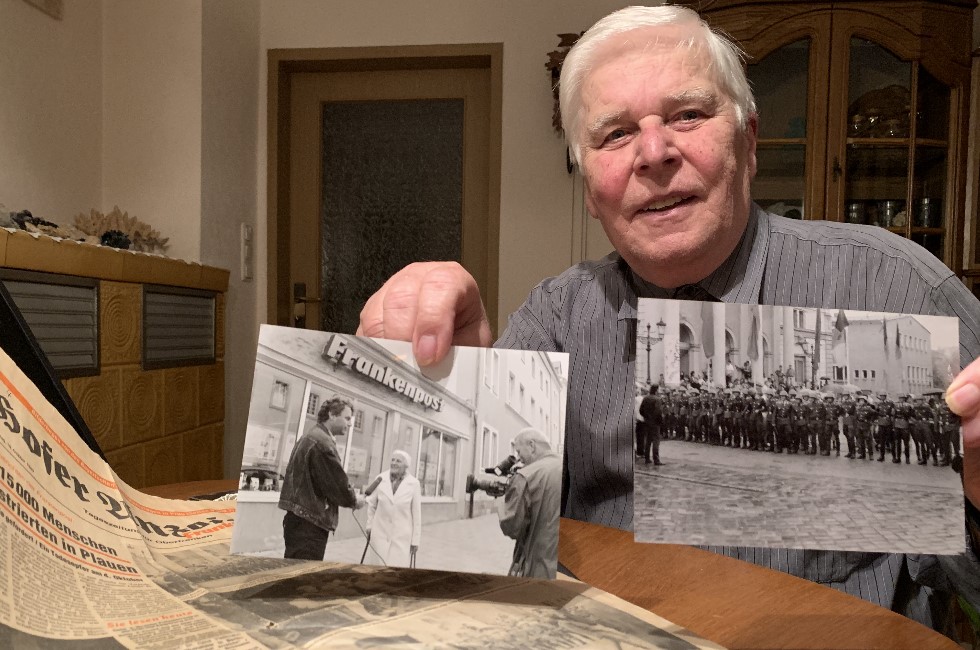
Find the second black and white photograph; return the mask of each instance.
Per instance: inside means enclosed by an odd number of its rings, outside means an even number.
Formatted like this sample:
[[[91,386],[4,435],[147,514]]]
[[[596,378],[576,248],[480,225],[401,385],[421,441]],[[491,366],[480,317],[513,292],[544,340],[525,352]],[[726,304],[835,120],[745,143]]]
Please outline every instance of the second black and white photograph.
[[[965,549],[960,422],[943,401],[945,390],[959,370],[958,322],[956,318],[843,310],[649,299],[639,299],[636,343],[634,539],[639,542],[916,553],[959,554]]]
[[[566,354],[454,347],[446,363],[423,371],[415,361],[409,343],[307,330],[262,325],[260,331],[231,548],[232,552],[270,557],[555,579],[568,363]]]

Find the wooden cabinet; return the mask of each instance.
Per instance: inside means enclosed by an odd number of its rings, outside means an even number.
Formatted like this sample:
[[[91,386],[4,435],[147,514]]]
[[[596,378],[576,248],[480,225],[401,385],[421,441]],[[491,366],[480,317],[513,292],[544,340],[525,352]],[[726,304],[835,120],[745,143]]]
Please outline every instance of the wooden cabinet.
[[[64,378],[62,382],[115,472],[132,487],[217,478],[222,477],[225,402],[224,359],[225,294],[230,274],[227,270],[158,256],[100,247],[0,228],[0,276],[9,276],[1,270],[13,270],[21,280],[52,274],[67,275],[96,287],[96,345],[91,346],[96,357],[95,372]],[[167,299],[177,290],[188,305],[202,294],[213,296],[213,357],[190,362],[160,363],[151,340],[166,324],[157,328],[151,326],[168,303],[155,300],[162,293]],[[185,350],[186,340],[194,338],[188,325],[187,312],[179,305],[170,312],[173,318],[171,331],[179,331],[184,340],[172,347]],[[64,323],[63,314],[59,314],[58,323]]]
[[[963,271],[963,217],[965,205],[972,24],[973,0],[946,2],[889,2],[777,3],[718,0],[694,6],[708,22],[738,40],[748,56],[748,74],[755,94],[760,118],[757,177],[752,187],[753,197],[763,208],[789,217],[853,222],[880,226],[912,239],[927,248],[958,273]]]

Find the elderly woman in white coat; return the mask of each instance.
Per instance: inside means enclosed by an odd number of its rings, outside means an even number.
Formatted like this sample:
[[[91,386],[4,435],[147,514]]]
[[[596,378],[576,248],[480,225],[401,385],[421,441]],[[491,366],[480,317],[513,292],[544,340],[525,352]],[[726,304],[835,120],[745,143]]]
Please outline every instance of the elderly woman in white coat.
[[[381,482],[368,499],[368,513],[367,528],[369,544],[374,564],[409,567],[420,544],[421,532],[421,488],[419,482],[408,470],[412,458],[405,452],[400,450],[392,453],[389,471],[380,474]]]

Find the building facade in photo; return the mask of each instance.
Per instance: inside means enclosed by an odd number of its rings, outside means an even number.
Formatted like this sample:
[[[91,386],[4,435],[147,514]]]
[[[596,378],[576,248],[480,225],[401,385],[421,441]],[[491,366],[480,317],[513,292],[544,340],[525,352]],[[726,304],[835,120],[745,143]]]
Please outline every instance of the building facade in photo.
[[[817,386],[830,381],[833,311],[760,305],[729,304],[725,303],[642,299],[639,304],[636,351],[637,384],[658,383],[662,373],[664,384],[675,385],[692,372],[703,378],[707,373],[707,384],[724,387],[730,378],[744,378],[758,385],[778,371],[782,376],[792,376],[793,384],[813,383]]]
[[[261,328],[242,466],[241,503],[263,504],[265,521],[281,520],[283,512],[278,510],[278,480],[284,473],[297,437],[315,425],[319,406],[337,395],[353,403],[354,418],[349,433],[336,439],[348,477],[355,490],[364,490],[380,472],[387,471],[393,450],[406,451],[414,461],[409,469],[422,485],[423,522],[447,521],[469,516],[470,495],[465,491],[468,474],[485,475],[484,468],[494,466],[511,453],[513,436],[529,425],[542,431],[560,451],[563,436],[567,366],[564,355],[457,347],[451,372],[431,379],[414,364],[408,344],[314,331],[265,327]],[[336,534],[340,539],[360,534],[357,524],[344,508]],[[491,508],[493,499],[478,491],[474,498],[477,514]],[[255,543],[259,552],[267,545],[257,530]],[[405,354],[390,351],[404,348]]]
[[[912,315],[888,315],[875,318],[849,321],[841,336],[835,340],[834,350],[836,363],[833,370],[835,382],[846,383],[877,393],[885,392],[893,396],[899,394],[920,394],[926,390],[945,387],[934,383],[933,344],[931,332]]]

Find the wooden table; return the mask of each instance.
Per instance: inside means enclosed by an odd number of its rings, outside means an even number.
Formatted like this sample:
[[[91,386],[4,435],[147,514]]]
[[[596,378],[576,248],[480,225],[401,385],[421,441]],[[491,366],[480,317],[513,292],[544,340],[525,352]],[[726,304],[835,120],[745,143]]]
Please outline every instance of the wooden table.
[[[637,605],[728,648],[764,649],[781,648],[824,650],[870,648],[924,650],[933,648],[955,650],[959,647],[949,639],[909,619],[862,600],[802,579],[689,546],[633,543],[632,533],[562,518],[559,545],[559,560],[583,581]],[[234,479],[175,484],[145,489],[148,494],[179,499],[238,488]]]

